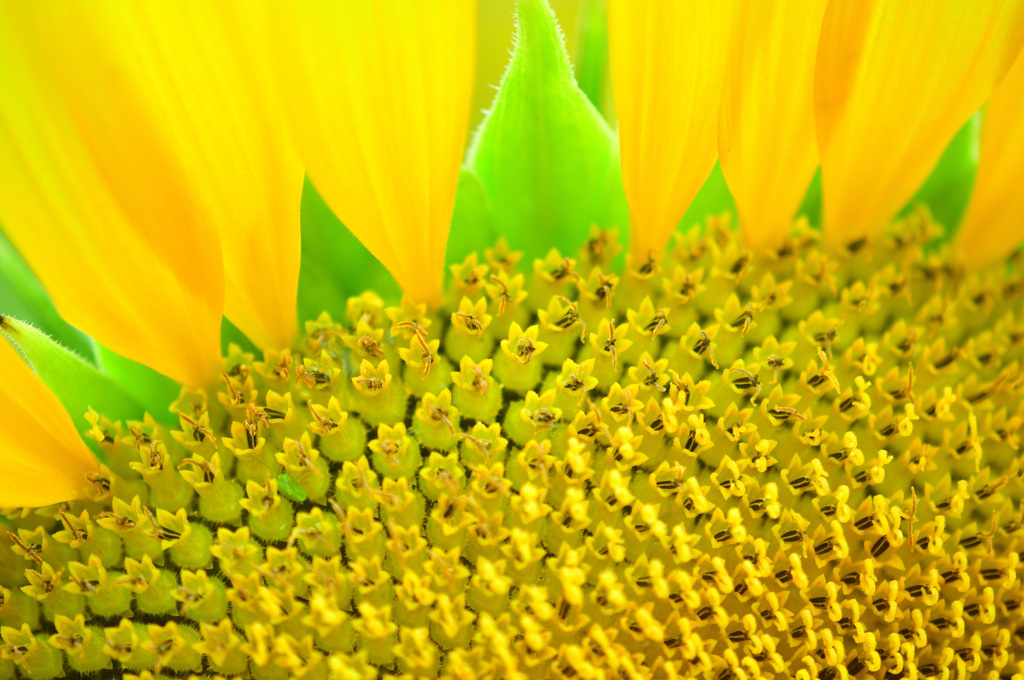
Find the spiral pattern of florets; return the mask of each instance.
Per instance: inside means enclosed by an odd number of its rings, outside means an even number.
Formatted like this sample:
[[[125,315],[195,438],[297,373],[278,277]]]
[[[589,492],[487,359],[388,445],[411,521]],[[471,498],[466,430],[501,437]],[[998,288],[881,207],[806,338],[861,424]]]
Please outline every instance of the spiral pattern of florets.
[[[345,320],[317,319],[298,347],[255,357],[232,347],[216,394],[185,390],[171,408],[176,426],[146,419],[122,424],[88,414],[106,465],[95,481],[96,500],[7,514],[0,549],[0,678],[81,677],[104,671],[140,678],[206,676],[356,680],[378,678],[670,678],[1019,677],[1024,670],[1021,567],[1024,503],[1019,447],[1024,413],[1024,280],[1018,272],[967,275],[924,248],[932,229],[927,216],[916,214],[878,243],[855,243],[843,254],[826,255],[804,227],[778,253],[746,253],[723,224],[710,223],[704,236],[685,237],[662,262],[632,263],[615,275],[615,235],[596,231],[576,261],[555,253],[517,274],[517,256],[502,246],[457,265],[444,309],[387,305],[371,292],[350,300]]]

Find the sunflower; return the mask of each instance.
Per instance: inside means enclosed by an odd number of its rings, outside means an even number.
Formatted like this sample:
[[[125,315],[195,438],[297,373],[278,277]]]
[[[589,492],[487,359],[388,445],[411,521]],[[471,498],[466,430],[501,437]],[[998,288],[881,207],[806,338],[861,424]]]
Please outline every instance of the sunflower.
[[[0,679],[78,677],[356,680],[380,678],[673,678],[1024,677],[1022,430],[1024,426],[1024,279],[1015,250],[1024,238],[1024,4],[1012,0],[592,1],[574,9],[576,70],[554,12],[545,0],[518,0],[514,47],[490,107],[471,135],[480,9],[473,0],[0,2],[0,291]],[[482,55],[506,42],[481,33]]]

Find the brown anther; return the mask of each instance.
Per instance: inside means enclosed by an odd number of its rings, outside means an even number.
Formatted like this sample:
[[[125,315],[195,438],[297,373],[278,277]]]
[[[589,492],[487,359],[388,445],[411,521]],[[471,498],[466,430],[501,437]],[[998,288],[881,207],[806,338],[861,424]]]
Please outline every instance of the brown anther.
[[[741,313],[729,326],[735,329],[739,329],[741,335],[746,335],[749,331],[752,325],[753,317],[753,309],[750,305],[748,309]]]
[[[645,263],[638,268],[638,272],[643,275],[646,276],[653,274],[657,268],[657,261],[654,255],[654,251],[649,249]]]
[[[129,429],[130,434],[133,436],[134,440],[133,444],[137,451],[141,452],[141,446],[150,444],[151,440],[149,436],[142,429],[137,426],[131,426]]]
[[[395,324],[394,328],[399,329],[409,329],[414,335],[419,336],[422,340],[426,335],[426,330],[416,320],[414,320],[400,322]]]
[[[749,371],[743,368],[734,367],[727,370],[730,372],[739,372],[746,376],[746,380],[741,378],[733,382],[733,385],[743,390],[747,390],[756,388],[756,391],[751,400],[752,405],[756,403],[756,398],[760,395],[762,388],[759,379]]]
[[[912,554],[915,548],[914,535],[914,521],[916,516],[917,504],[916,490],[912,485],[911,490],[911,507],[910,514],[908,518],[908,538],[910,546],[909,549]]]
[[[84,531],[78,528],[71,522],[66,513],[66,506],[63,504],[57,508],[62,523],[67,530],[74,535],[76,541],[82,541],[88,539],[88,534]]]
[[[532,340],[528,338],[522,338],[517,342],[515,352],[516,356],[523,359],[522,363],[528,363],[536,350]]]
[[[202,471],[204,480],[207,483],[212,483],[215,478],[215,468],[208,462],[204,460],[199,460],[192,458],[186,458],[179,463],[177,467],[180,470],[189,465],[195,466]]]
[[[159,441],[155,441],[150,443],[147,455],[148,463],[150,468],[163,470],[164,465],[164,458],[158,447]]]
[[[384,352],[376,340],[368,335],[362,335],[359,339],[357,344],[364,353],[370,356],[384,356]]]
[[[43,560],[36,550],[36,546],[31,546],[24,543],[16,533],[8,531],[7,535],[21,550],[25,552],[27,556],[38,564],[42,564]]]
[[[303,363],[296,366],[296,382],[301,382],[311,389],[317,389],[329,385],[331,379],[330,375],[321,371],[306,367]]]
[[[802,421],[807,421],[807,417],[802,415],[797,409],[785,406],[775,406],[768,410],[769,415],[782,421],[787,420],[791,418],[795,418]]]
[[[666,391],[666,387],[658,382],[659,375],[657,373],[654,368],[646,358],[643,363],[650,375],[644,382],[645,385],[656,388],[660,391]]]
[[[501,483],[501,478],[496,478],[488,473],[482,466],[470,466],[471,471],[485,479],[490,487],[492,487],[507,498],[511,495],[505,485]],[[476,498],[468,498],[475,504],[477,504]]]
[[[231,404],[235,406],[243,405],[244,401],[244,398],[240,392],[236,389],[227,373],[222,372],[221,376],[227,387],[229,394]]]
[[[781,370],[784,365],[784,361],[783,358],[777,355],[768,355],[766,362],[769,367],[773,368],[773,378],[771,383],[772,385],[777,384],[779,375]]]
[[[331,547],[322,536],[322,528],[318,526],[313,528],[303,529],[296,527],[290,533],[286,544],[288,548],[293,548],[298,539],[303,537],[310,536],[314,538],[327,548]],[[279,578],[283,583],[283,580],[280,576]]]
[[[193,419],[179,411],[179,417],[189,425],[191,429],[191,433],[194,441],[201,442],[211,441],[216,449],[217,446],[216,438],[211,430],[198,424],[197,420]]]
[[[143,506],[142,510],[148,519],[151,527],[150,530],[143,532],[148,536],[160,541],[179,539],[181,535],[158,524],[156,519],[151,510],[147,507]]]
[[[579,315],[579,311],[577,303],[568,299],[566,296],[559,295],[554,296],[566,303],[570,308],[555,324],[558,328],[568,329],[579,323],[582,329],[581,338],[580,342],[585,342],[587,334],[586,324],[582,320]]]
[[[836,330],[838,328],[838,324],[831,327],[826,331],[813,337],[815,340],[824,344],[826,355],[830,360],[832,354],[831,342],[837,337]]]
[[[316,467],[313,461],[306,452],[305,447],[299,442],[295,442],[298,450],[298,457],[301,464],[302,464],[314,472],[318,477],[322,475],[320,469]]]
[[[579,281],[579,275],[573,270],[571,261],[568,257],[564,257],[561,266],[556,268],[550,272],[550,276],[557,281],[559,281],[567,276],[572,277],[574,281]]]
[[[737,281],[746,273],[750,260],[750,255],[745,253],[736,260],[730,268],[730,273],[734,276]]]
[[[615,337],[615,323],[609,323],[609,339],[605,342],[604,350],[610,353],[612,362],[613,370],[617,370],[617,345]]]
[[[270,427],[270,423],[265,410],[252,403],[250,403],[247,408],[247,420],[259,424],[262,428],[266,429]]]
[[[447,409],[443,409],[432,405],[427,409],[432,419],[438,421],[445,423],[451,434],[456,434],[456,429],[451,422],[449,418]]]
[[[383,389],[383,381],[380,379],[375,377],[369,378],[360,377],[353,380],[363,385],[368,389],[372,391],[377,391]]]
[[[654,317],[652,321],[645,326],[644,330],[650,331],[652,340],[658,335],[667,324],[667,319],[665,311],[662,309],[657,309],[654,313]]]
[[[499,306],[497,316],[501,316],[505,310],[507,303],[511,300],[507,285],[499,278],[495,274],[490,274],[489,279],[501,287],[502,291],[498,297],[498,302]]]
[[[478,365],[474,364],[472,369],[475,375],[472,382],[473,387],[478,391],[481,396],[486,395],[489,389],[489,385],[481,369]]]
[[[612,298],[613,284],[611,283],[613,276],[611,275],[606,276],[598,274],[599,284],[598,288],[595,292],[595,296],[599,299],[605,300],[606,308],[610,309],[612,304]]]
[[[314,418],[325,432],[330,432],[338,427],[337,423],[330,419],[320,416],[314,406],[313,402],[307,399],[306,405]]]
[[[455,433],[455,437],[459,439],[464,439],[475,445],[485,457],[485,461],[489,464],[490,460],[489,452],[490,448],[490,444],[484,441],[467,434],[460,432]]]
[[[289,374],[288,369],[292,362],[291,354],[285,354],[272,370],[272,371],[277,378],[282,380],[287,379]]]
[[[700,335],[707,343],[706,351],[708,352],[709,358],[713,367],[717,370],[719,369],[719,365],[716,358],[709,338],[706,332],[702,330],[700,331]]]
[[[421,360],[423,364],[422,377],[426,377],[432,369],[435,363],[435,357],[425,339],[424,335],[417,333],[416,337],[422,349]]]
[[[462,312],[455,312],[454,316],[458,317],[469,331],[475,333],[483,331],[483,328],[478,318],[474,315]]]

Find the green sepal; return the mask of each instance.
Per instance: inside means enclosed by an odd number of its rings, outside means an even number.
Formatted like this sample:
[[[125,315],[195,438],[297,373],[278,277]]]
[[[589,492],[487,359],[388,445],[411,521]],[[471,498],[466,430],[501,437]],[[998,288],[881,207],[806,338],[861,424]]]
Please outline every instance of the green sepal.
[[[585,240],[592,224],[607,228],[627,226],[628,210],[623,193],[616,136],[575,81],[557,19],[545,0],[518,0],[518,31],[512,56],[495,99],[470,148],[467,164],[479,177],[489,198],[498,230],[514,249],[523,251],[528,258],[543,256],[552,246],[573,254]]]
[[[901,214],[910,213],[918,203],[927,207],[936,223],[942,227],[944,235],[948,237],[954,233],[966,209],[973,189],[979,158],[982,114],[978,112],[970,118],[951,140],[931,173]]]
[[[88,429],[88,422],[84,417],[90,408],[113,419],[139,418],[142,414],[142,408],[136,400],[109,376],[104,374],[73,351],[60,344],[44,332],[25,322],[5,317],[0,334],[21,352],[35,372],[64,405],[77,429],[82,430]]]
[[[149,413],[159,422],[166,424],[177,425],[177,418],[169,412],[167,405],[174,402],[180,393],[180,384],[144,365],[126,358],[93,341],[93,354],[100,371],[113,382],[118,385],[139,404],[131,418],[140,419],[144,411]],[[105,415],[110,415],[103,411],[99,411]]]
[[[333,213],[307,177],[304,186],[301,205],[301,262],[297,304],[300,327],[305,321],[315,319],[325,310],[334,318],[345,318],[348,297],[357,295],[371,289],[386,299],[399,299],[399,288],[389,273]]]
[[[707,217],[724,213],[730,213],[736,216],[736,204],[729,189],[719,164],[717,161],[711,172],[689,206],[687,210],[677,227],[677,232],[685,233],[694,227],[702,228]]]
[[[89,339],[83,334],[62,319],[42,285],[6,238],[0,232],[0,306],[0,315],[8,316],[20,319],[37,327],[54,338],[58,342],[74,351],[85,354],[90,350]]]
[[[602,110],[606,101],[609,79],[609,69],[608,38],[605,0],[583,0],[579,21],[576,51],[576,79],[581,90],[598,110]]]
[[[481,253],[494,245],[498,234],[487,193],[479,177],[470,168],[462,168],[459,175],[453,213],[447,246],[445,261],[449,264],[461,263],[470,253]]]

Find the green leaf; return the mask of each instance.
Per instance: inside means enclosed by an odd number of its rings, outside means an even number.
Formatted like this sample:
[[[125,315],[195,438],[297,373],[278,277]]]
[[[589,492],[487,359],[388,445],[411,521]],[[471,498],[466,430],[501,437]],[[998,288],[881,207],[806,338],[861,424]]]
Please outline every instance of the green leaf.
[[[46,291],[24,261],[0,232],[0,315],[21,319],[51,335],[58,342],[73,350],[84,354],[90,351],[90,339],[61,318]]]
[[[252,353],[257,357],[263,357],[263,351],[256,346],[245,334],[226,317],[222,317],[222,322],[220,338],[222,354],[226,356],[230,345],[234,344],[240,347],[243,351]]]
[[[604,101],[609,69],[608,41],[605,0],[584,0],[579,21],[576,54],[576,79],[582,91],[596,108],[600,110]]]
[[[180,384],[148,367],[119,355],[94,341],[93,352],[101,372],[134,398],[146,411],[158,421],[167,424],[177,424],[177,419],[170,414],[169,407],[177,398],[180,392]],[[134,418],[142,416],[139,411]]]
[[[677,226],[677,232],[684,233],[693,227],[702,228],[707,217],[728,212],[736,216],[736,205],[717,161],[714,167]]]
[[[508,239],[510,245],[532,257],[542,256],[553,246],[567,253],[575,252],[586,238],[591,225],[626,228],[629,214],[622,188],[617,139],[574,79],[561,31],[550,8],[545,0],[518,0],[518,31],[512,56],[493,103],[470,148],[467,165],[478,175],[490,201],[498,231]]]
[[[480,253],[493,246],[498,236],[488,197],[479,177],[468,168],[462,168],[459,176],[453,214],[446,252],[446,263],[457,263],[463,261],[471,252]]]
[[[820,229],[822,218],[823,196],[823,190],[821,169],[819,167],[813,176],[797,214],[805,217],[811,226]]]
[[[905,214],[918,203],[927,206],[934,220],[943,227],[946,237],[954,233],[966,209],[972,191],[977,170],[980,147],[981,115],[979,111],[959,130],[945,150],[928,178],[901,213]]]
[[[64,405],[77,429],[84,430],[89,426],[83,415],[91,408],[113,419],[139,419],[143,413],[142,407],[111,377],[103,374],[80,356],[57,342],[44,332],[25,322],[5,317],[1,335],[23,354],[35,372]]]
[[[344,317],[348,297],[357,295],[367,290],[373,290],[386,299],[398,300],[400,293],[397,285],[386,270],[333,213],[307,177],[303,192],[301,207],[301,235],[302,239],[301,262],[298,296],[298,313],[300,324],[318,317],[320,313],[326,311],[336,320]]]

